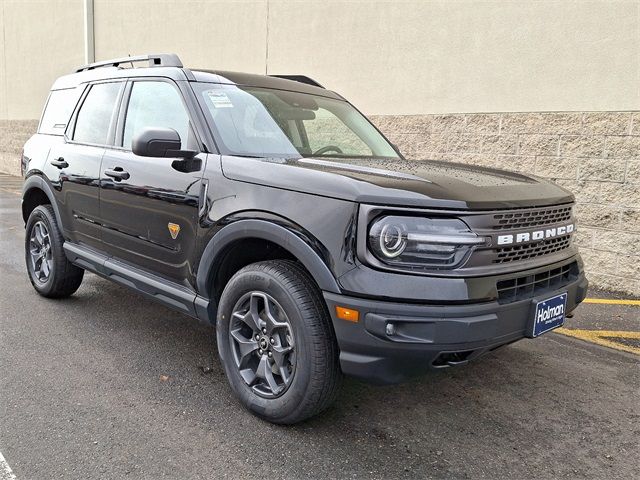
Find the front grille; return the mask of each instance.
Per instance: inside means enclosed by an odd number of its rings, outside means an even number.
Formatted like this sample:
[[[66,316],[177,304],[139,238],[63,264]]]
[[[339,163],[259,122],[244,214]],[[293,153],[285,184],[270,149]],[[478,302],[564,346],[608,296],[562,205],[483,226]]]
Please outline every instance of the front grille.
[[[533,227],[546,226],[563,222],[570,220],[572,216],[572,206],[556,206],[536,209],[529,209],[521,211],[513,211],[506,213],[494,214],[493,218],[495,222],[492,228],[496,230],[516,229]]]
[[[566,265],[533,275],[528,275],[497,282],[498,302],[501,304],[510,303],[535,297],[539,295],[559,289],[576,279],[578,274],[578,264],[574,262]]]
[[[491,268],[502,267],[502,272],[518,264],[539,264],[548,258],[547,264],[571,256],[574,249],[572,240],[575,230],[573,211],[573,204],[563,204],[554,206],[525,208],[508,210],[496,210],[489,212],[470,213],[459,217],[479,236],[490,236],[492,240],[488,245],[476,248],[471,254],[464,268]],[[554,236],[563,227],[565,234]],[[508,236],[507,240],[512,243],[505,243],[503,236]]]
[[[563,236],[549,239],[536,243],[521,245],[516,245],[496,248],[495,251],[496,256],[493,260],[493,264],[498,263],[498,264],[529,259],[558,252],[568,248],[571,244],[571,235]]]

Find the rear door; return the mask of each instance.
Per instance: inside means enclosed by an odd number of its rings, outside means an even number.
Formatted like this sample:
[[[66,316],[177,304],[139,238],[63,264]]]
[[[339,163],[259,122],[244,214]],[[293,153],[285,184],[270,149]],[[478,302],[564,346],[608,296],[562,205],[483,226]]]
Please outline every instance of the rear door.
[[[107,144],[112,143],[116,120],[116,107],[126,82],[98,82],[87,87],[68,125],[61,125],[66,128],[65,140],[55,144],[50,150],[45,168],[45,173],[52,183],[61,215],[65,238],[74,242],[100,248],[101,238],[99,203],[99,182],[101,161]],[[61,127],[57,125],[51,128]]]
[[[107,149],[103,159],[101,177],[101,217],[104,224],[102,236],[105,250],[115,258],[153,273],[162,275],[178,283],[185,283],[195,268],[190,264],[195,246],[201,181],[206,154],[196,156],[195,168],[183,172],[181,159],[141,157],[131,153],[131,139],[144,127],[166,127],[176,129],[182,141],[182,149],[198,150],[200,142],[196,139],[182,93],[175,82],[161,79],[135,79],[128,82],[117,127],[116,147]]]

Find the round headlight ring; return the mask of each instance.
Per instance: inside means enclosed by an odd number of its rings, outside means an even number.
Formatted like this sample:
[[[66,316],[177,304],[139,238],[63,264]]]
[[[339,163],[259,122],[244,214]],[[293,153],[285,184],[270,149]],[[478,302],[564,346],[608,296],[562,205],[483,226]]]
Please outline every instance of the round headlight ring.
[[[384,256],[388,258],[394,258],[402,254],[407,245],[407,240],[401,227],[394,224],[385,224],[380,231],[379,242],[380,249]]]

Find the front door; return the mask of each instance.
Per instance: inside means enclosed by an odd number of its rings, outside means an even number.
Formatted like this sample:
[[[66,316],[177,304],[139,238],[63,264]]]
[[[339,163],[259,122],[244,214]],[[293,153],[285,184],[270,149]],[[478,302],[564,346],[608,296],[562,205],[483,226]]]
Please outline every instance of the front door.
[[[190,262],[195,247],[201,180],[206,154],[199,154],[196,158],[202,167],[188,172],[181,171],[179,159],[142,157],[133,154],[131,150],[131,139],[144,127],[167,127],[175,129],[181,137],[183,149],[198,150],[198,143],[195,139],[189,116],[180,91],[173,82],[157,80],[135,80],[128,84],[123,103],[124,114],[120,115],[116,143],[119,147],[107,149],[102,161],[100,211],[103,226],[102,235],[105,250],[114,258],[188,286],[193,269]]]

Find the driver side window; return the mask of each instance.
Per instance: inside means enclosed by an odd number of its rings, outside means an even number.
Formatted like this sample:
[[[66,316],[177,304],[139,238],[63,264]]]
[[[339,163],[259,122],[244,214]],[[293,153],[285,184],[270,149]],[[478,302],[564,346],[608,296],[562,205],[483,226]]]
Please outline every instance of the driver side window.
[[[187,111],[182,101],[181,94],[171,83],[155,81],[137,81],[133,83],[128,104],[124,128],[123,145],[126,149],[131,149],[132,138],[144,128],[151,127],[163,127],[175,129],[180,136],[182,143],[182,149],[197,150],[197,144],[193,135]]]

